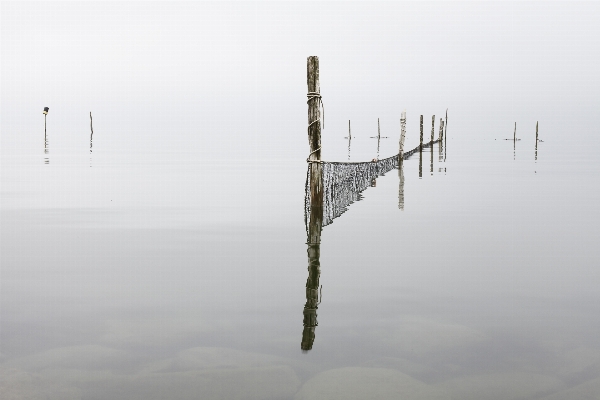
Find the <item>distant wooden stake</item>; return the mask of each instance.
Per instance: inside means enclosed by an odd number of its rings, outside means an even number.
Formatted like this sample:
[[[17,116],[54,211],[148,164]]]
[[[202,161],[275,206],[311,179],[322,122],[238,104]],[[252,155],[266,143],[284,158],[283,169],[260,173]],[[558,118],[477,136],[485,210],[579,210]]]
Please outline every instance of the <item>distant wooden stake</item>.
[[[438,140],[441,141],[443,139],[444,125],[443,119],[441,117],[440,119],[439,137]]]
[[[350,119],[349,122],[349,139],[351,139],[351,128]]]
[[[380,126],[379,117],[378,119],[378,134],[377,139],[378,137],[377,151],[377,155],[376,159],[377,161],[379,157],[380,143]]]
[[[514,134],[513,140],[516,141],[516,123],[515,121]]]
[[[432,118],[431,136],[430,142],[433,143],[434,139],[434,129],[435,119],[435,115],[433,115]]]
[[[420,115],[420,151],[422,151],[423,147],[423,115]]]
[[[446,160],[447,142],[447,130],[448,112],[448,108],[446,111],[446,117],[444,125],[444,161]]]

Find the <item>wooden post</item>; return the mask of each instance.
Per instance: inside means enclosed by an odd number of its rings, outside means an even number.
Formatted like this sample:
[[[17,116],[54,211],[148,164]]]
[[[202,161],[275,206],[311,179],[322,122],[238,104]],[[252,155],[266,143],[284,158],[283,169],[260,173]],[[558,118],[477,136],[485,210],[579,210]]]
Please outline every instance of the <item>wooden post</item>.
[[[400,119],[401,127],[401,133],[399,143],[399,158],[398,162],[399,168],[403,161],[404,149],[405,136],[406,126],[406,111],[404,110],[401,115],[401,121]]]
[[[315,55],[307,58],[308,114],[308,136],[311,153],[308,158],[310,171],[311,216],[310,226],[315,228],[309,231],[308,243],[316,244],[320,242],[320,236],[321,232],[323,211],[322,207],[323,201],[323,191],[322,166],[320,162],[321,152],[321,124],[320,105],[321,101],[319,75],[319,59]]]
[[[446,111],[446,117],[444,125],[444,161],[446,160],[447,142],[447,128],[448,112],[448,108]]]
[[[433,144],[434,140],[434,129],[435,119],[435,115],[433,115],[432,118],[432,123],[431,134],[431,138],[430,143]]]
[[[377,155],[376,159],[377,161],[379,157],[380,143],[380,137],[381,139],[380,132],[380,122],[378,117],[378,136]]]
[[[349,139],[351,139],[351,128],[350,119],[349,122]]]
[[[422,152],[423,146],[423,115],[421,115],[420,118],[420,147],[419,147],[421,152]]]
[[[516,123],[515,121],[514,134],[513,141],[516,141]]]
[[[307,58],[307,63],[308,109],[308,135],[310,150],[309,160],[314,161],[321,159],[321,118],[320,107],[321,101],[319,77],[319,59],[315,55]]]

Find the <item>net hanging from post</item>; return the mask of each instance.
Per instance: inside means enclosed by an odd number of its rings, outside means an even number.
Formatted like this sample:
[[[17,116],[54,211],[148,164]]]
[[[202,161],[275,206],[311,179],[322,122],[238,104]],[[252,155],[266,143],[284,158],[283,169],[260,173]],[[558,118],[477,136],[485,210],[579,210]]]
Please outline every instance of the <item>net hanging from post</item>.
[[[334,219],[339,217],[345,212],[351,204],[362,199],[362,192],[369,188],[374,180],[392,170],[398,168],[398,154],[384,159],[367,162],[344,162],[310,161],[307,170],[307,177],[305,187],[305,224],[307,224],[311,209],[311,193],[310,189],[311,175],[310,162],[317,162],[321,164],[323,184],[323,227],[332,223]],[[403,153],[403,159],[405,160],[419,151],[418,147]],[[429,147],[440,140],[424,144],[423,148]]]

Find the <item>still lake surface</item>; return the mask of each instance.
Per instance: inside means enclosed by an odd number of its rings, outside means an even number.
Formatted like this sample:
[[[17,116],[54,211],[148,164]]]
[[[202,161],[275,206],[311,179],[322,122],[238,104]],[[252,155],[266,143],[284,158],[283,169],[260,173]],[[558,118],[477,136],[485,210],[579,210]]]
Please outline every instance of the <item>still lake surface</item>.
[[[48,134],[48,154],[42,145],[2,157],[2,190],[0,391],[9,398],[52,399],[600,399],[600,211],[595,146],[541,134],[536,154],[534,129],[519,135],[521,142],[503,141],[512,135],[512,128],[483,134],[456,119],[448,121],[447,149],[424,150],[420,178],[418,152],[403,164],[404,210],[399,209],[399,171],[387,172],[339,217],[322,230],[320,253],[320,301],[312,351],[301,352],[308,261],[304,206],[307,145],[283,160],[266,155],[223,158],[199,156],[191,149],[139,151],[103,147],[102,132],[96,131],[92,151],[85,142],[66,145],[54,131]],[[369,160],[376,156],[376,140],[356,132],[350,152],[343,134],[324,140],[325,160]],[[397,153],[397,134],[381,141],[380,158]],[[419,138],[412,125],[406,147],[412,149]]]

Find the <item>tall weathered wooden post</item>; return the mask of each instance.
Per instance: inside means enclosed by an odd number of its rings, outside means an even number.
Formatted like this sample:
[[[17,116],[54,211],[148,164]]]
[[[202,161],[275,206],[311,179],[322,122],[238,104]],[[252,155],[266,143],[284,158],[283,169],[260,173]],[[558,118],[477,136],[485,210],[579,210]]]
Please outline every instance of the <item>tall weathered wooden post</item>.
[[[308,158],[308,184],[306,196],[310,196],[310,214],[307,218],[307,232],[308,278],[306,284],[306,301],[303,313],[303,330],[301,348],[304,352],[312,349],[315,337],[315,329],[317,325],[317,307],[319,303],[319,297],[318,293],[320,273],[320,246],[323,217],[323,183],[321,157],[321,113],[320,108],[322,104],[319,81],[319,62],[318,57],[312,56],[307,58],[308,112],[308,137],[310,149],[310,154]]]

